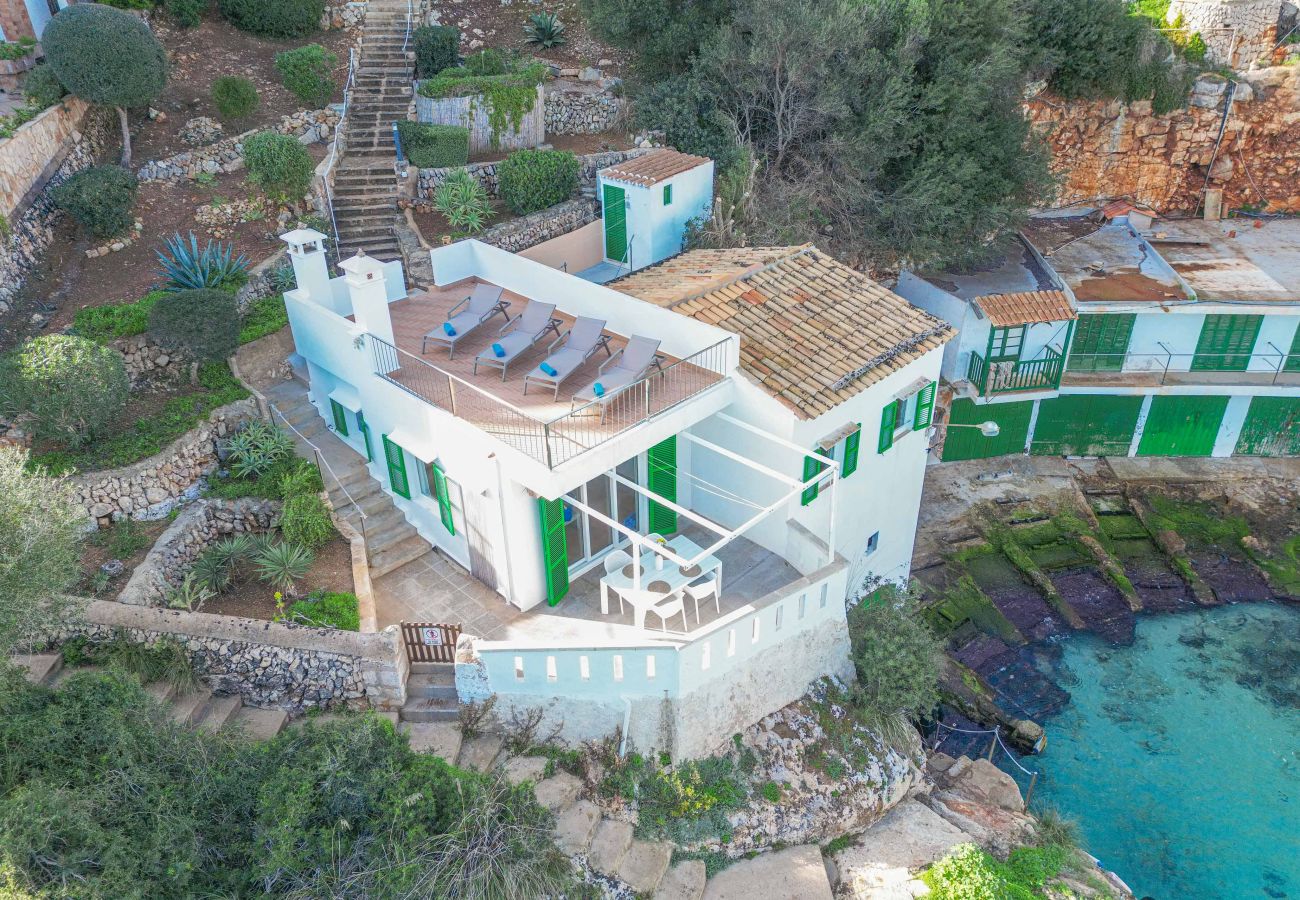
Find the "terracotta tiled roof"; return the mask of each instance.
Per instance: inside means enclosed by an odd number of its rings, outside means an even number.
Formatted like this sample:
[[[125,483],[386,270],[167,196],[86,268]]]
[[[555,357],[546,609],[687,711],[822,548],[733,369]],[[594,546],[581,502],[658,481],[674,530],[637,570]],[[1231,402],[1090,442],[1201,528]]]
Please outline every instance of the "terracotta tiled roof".
[[[710,158],[691,155],[670,149],[659,149],[601,170],[599,174],[608,179],[644,186],[653,185],[672,176],[709,162]]]
[[[1102,216],[1108,221],[1135,211],[1153,218],[1158,217],[1158,213],[1148,207],[1130,202],[1126,200],[1114,200],[1102,207],[1100,211]]]
[[[869,278],[809,245],[799,247],[687,252],[609,284],[614,288],[740,335],[740,366],[746,375],[805,420],[824,414],[869,386],[947,342],[954,335],[949,325],[915,307]]]
[[[995,328],[1029,324],[1073,320],[1077,318],[1077,313],[1071,306],[1068,298],[1063,291],[1039,291],[981,296],[976,301]]]

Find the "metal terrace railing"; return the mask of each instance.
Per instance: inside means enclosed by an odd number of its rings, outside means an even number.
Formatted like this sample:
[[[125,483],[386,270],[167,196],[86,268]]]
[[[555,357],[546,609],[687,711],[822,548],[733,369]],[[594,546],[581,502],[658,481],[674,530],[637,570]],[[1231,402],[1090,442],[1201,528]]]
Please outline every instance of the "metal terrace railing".
[[[468,381],[373,335],[367,334],[376,374],[425,402],[469,422],[481,430],[552,469],[726,380],[727,339],[684,358],[653,369],[645,377],[596,401],[579,405],[551,420],[542,419]]]
[[[1261,385],[1300,385],[1300,354],[1284,352],[1271,342],[1266,342],[1269,349],[1231,353],[1175,353],[1164,342],[1156,342],[1160,349],[1154,352],[1092,353],[1074,353],[1070,355],[1064,378],[1069,382],[1080,383],[1149,378],[1160,384],[1206,384],[1229,383]]]
[[[1064,357],[1060,351],[1048,346],[1041,357],[1028,360],[997,360],[990,362],[975,350],[971,352],[967,370],[967,379],[984,395],[1023,391],[1050,390],[1058,387],[1064,367]]]

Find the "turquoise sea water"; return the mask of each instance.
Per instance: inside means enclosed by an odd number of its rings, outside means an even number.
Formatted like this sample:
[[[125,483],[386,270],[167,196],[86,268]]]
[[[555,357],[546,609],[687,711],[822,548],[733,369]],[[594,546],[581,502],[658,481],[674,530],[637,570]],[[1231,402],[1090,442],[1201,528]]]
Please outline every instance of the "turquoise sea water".
[[[1130,885],[1137,896],[1168,900],[1234,900],[1238,898],[1300,898],[1300,608],[1262,603],[1140,618],[1133,646],[1115,647],[1088,636],[1072,636],[1061,644],[1059,657],[1044,657],[1039,664],[1073,694],[1068,709],[1045,723],[1050,740],[1044,754],[1027,762],[1043,770],[1033,805],[1050,805],[1079,821],[1088,849]]]

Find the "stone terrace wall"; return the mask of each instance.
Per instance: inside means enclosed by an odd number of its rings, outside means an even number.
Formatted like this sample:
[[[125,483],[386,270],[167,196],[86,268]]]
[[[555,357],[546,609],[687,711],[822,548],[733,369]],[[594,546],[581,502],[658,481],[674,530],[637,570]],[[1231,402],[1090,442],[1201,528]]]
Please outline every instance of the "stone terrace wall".
[[[44,180],[48,180],[51,164],[57,165],[67,146],[80,142],[82,125],[90,109],[89,103],[74,97],[68,97],[63,103],[50,107],[19,128],[12,137],[0,141],[0,213],[10,217],[34,189],[38,191]]]
[[[160,160],[151,160],[140,167],[136,173],[142,182],[163,180],[175,183],[185,179],[193,180],[201,174],[219,174],[240,171],[244,166],[243,141],[264,129],[251,129],[238,135]],[[338,112],[330,108],[301,112],[282,117],[280,123],[272,130],[297,137],[302,144],[307,145],[329,140],[332,136],[340,118]]]
[[[1243,68],[1270,53],[1275,42],[1276,29],[1284,0],[1172,0],[1168,15],[1171,20],[1181,14],[1185,29],[1191,32],[1199,32],[1206,43],[1208,60],[1216,65]]]
[[[235,430],[241,423],[257,417],[255,399],[248,398],[214,410],[206,422],[182,436],[158,454],[124,468],[79,474],[70,479],[76,498],[98,527],[126,517],[148,520],[163,518],[182,499],[190,499],[197,494],[200,480],[218,467],[217,441]]]
[[[574,87],[561,88],[548,84],[545,95],[545,130],[547,134],[593,134],[611,130],[619,124],[625,112],[625,104],[623,100],[603,90],[587,90]]]
[[[650,150],[637,148],[629,150],[596,153],[579,156],[581,166],[579,176],[580,187],[594,189],[598,170],[644,154]],[[421,200],[431,200],[436,189],[449,174],[461,167],[418,169],[417,198]],[[481,183],[492,197],[499,197],[498,161],[469,164],[464,168]]]
[[[169,593],[182,582],[194,561],[209,545],[230,534],[266,532],[277,522],[281,509],[280,502],[255,498],[243,498],[235,501],[200,500],[186,508],[162,534],[142,562],[134,571],[118,597],[118,602],[138,606],[163,606]]]
[[[1199,79],[1187,107],[1162,116],[1152,115],[1150,102],[1062,102],[1044,96],[1027,104],[1030,118],[1051,149],[1053,169],[1063,176],[1058,204],[1104,197],[1129,197],[1167,214],[1189,213],[1196,208],[1212,157],[1226,101],[1227,83],[1216,75]],[[1219,153],[1210,175],[1210,186],[1224,189],[1224,207],[1261,203],[1271,212],[1300,212],[1300,66],[1263,68],[1241,74]]]
[[[218,615],[127,605],[110,601],[90,601],[82,623],[69,631],[103,639],[122,632],[135,641],[153,642],[163,637],[175,638],[184,646],[198,674],[218,693],[239,694],[250,706],[282,708],[296,714],[311,709],[400,709],[405,700],[405,681],[408,665],[396,626],[380,633],[367,634]]]
[[[511,252],[518,252],[580,228],[600,217],[599,206],[594,199],[583,198],[565,202],[491,228],[478,235],[476,239]]]
[[[116,339],[110,345],[123,355],[127,373],[133,388],[152,381],[175,381],[184,376],[187,367],[182,359],[175,353],[150,340],[147,333],[126,338]]]
[[[469,129],[469,152],[473,154],[490,152],[499,149],[505,150],[536,147],[545,140],[545,106],[542,86],[538,85],[533,107],[523,115],[517,128],[505,127],[494,142],[488,111],[480,95],[437,98],[424,97],[417,93],[415,97],[416,118],[419,122],[437,124],[461,126]]]

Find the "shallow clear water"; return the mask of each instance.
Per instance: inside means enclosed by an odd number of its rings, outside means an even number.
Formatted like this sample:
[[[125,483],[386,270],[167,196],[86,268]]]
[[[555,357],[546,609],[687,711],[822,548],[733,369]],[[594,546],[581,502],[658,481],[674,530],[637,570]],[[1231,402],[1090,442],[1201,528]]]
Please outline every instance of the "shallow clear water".
[[[1300,898],[1300,608],[1259,603],[1140,618],[1133,646],[1115,647],[1089,635],[1074,635],[1061,642],[1059,654],[1040,655],[1039,665],[1073,694],[1068,708],[1045,723],[1050,738],[1045,753],[1026,762],[1043,770],[1033,805],[1050,805],[1080,822],[1087,848],[1132,887],[1137,896],[1168,900],[1218,900],[1222,898]]]

